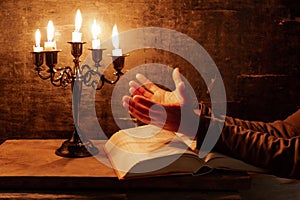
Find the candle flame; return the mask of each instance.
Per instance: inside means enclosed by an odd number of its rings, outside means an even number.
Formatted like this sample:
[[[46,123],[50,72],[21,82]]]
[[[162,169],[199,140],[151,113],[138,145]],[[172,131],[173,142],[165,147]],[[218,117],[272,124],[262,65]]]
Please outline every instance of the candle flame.
[[[82,24],[82,18],[80,10],[78,9],[76,13],[75,22],[75,31],[78,32],[79,32],[80,29]]]
[[[52,42],[52,41],[54,37],[54,26],[52,21],[51,20],[48,22],[47,31],[47,38],[48,42]]]
[[[115,49],[119,49],[119,39],[117,25],[115,24],[113,28],[112,35],[112,42]]]
[[[35,34],[36,47],[40,47],[41,38],[41,34],[39,29],[38,28]]]
[[[92,28],[92,31],[93,39],[96,40],[98,36],[101,32],[101,29],[99,25],[97,25],[96,20],[95,18],[94,21]]]

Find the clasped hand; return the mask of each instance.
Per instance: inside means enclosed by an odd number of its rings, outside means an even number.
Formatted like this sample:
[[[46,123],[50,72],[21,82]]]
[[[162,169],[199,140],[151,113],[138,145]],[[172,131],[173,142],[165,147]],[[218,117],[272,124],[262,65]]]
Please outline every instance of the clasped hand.
[[[130,89],[129,90],[131,96],[124,96],[122,99],[124,107],[128,109],[129,113],[136,118],[144,123],[155,125],[164,129],[176,132],[180,132],[186,135],[194,138],[196,134],[195,130],[198,126],[199,116],[194,112],[193,103],[189,95],[185,89],[185,85],[180,76],[179,68],[175,68],[172,75],[175,86],[175,91],[170,91],[164,90],[153,83],[141,74],[137,74],[136,77],[137,81],[133,80],[129,82]]]

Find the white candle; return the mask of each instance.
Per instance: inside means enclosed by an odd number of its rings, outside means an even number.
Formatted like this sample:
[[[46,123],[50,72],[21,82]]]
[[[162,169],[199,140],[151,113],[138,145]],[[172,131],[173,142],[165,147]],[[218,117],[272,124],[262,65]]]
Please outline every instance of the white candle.
[[[47,31],[47,39],[48,41],[44,43],[44,46],[45,50],[56,50],[56,43],[57,42],[53,41],[54,35],[54,26],[52,21],[51,20],[48,22]]]
[[[93,37],[92,44],[92,49],[100,49],[101,47],[100,42],[100,38],[99,40],[98,36],[101,32],[101,30],[100,26],[96,24],[96,20],[95,19],[92,27],[92,33]]]
[[[113,28],[112,35],[112,43],[115,49],[112,50],[112,55],[115,56],[122,56],[122,49],[119,48],[119,38],[118,34],[117,25],[115,24]]]
[[[100,40],[101,39],[95,39],[97,40],[92,40],[92,49],[101,49]]]
[[[82,24],[82,18],[80,10],[78,9],[76,13],[75,22],[75,29],[73,33],[72,31],[72,42],[81,42],[82,33],[79,32],[80,29]]]
[[[43,47],[40,46],[41,36],[40,30],[38,28],[35,34],[35,41],[36,43],[34,47],[33,46],[33,51],[36,52],[38,52],[43,51]]]

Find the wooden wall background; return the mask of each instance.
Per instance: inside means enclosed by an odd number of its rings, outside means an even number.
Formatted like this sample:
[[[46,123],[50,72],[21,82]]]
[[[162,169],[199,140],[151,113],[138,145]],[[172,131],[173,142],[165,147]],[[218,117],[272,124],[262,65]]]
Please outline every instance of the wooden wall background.
[[[72,57],[70,53],[70,46],[66,42],[71,40],[71,33],[74,29],[75,11],[80,8],[83,18],[83,26],[81,30],[84,41],[91,41],[92,36],[90,30],[94,17],[100,23],[102,30],[101,40],[106,40],[110,37],[113,24],[117,23],[120,32],[138,28],[152,26],[166,28],[184,33],[198,42],[204,47],[214,60],[223,78],[226,89],[228,104],[228,114],[241,118],[270,121],[277,119],[282,119],[299,108],[300,92],[300,52],[299,23],[290,23],[280,26],[274,21],[287,16],[289,11],[287,6],[292,2],[273,0],[212,0],[208,1],[198,0],[70,0],[64,1],[54,0],[2,0],[0,6],[0,138],[63,138],[68,137],[73,127],[71,88],[54,88],[49,81],[43,81],[35,74],[31,54],[35,30],[39,27],[42,33],[42,43],[46,38],[46,27],[49,19],[53,20],[55,28],[55,38],[58,48],[63,50],[59,57],[59,66],[72,65]],[[195,89],[199,98],[205,101],[210,101],[205,92],[205,85],[183,59],[169,53],[151,49],[132,52],[126,61],[126,69],[130,70],[139,65],[153,62],[165,64],[174,67],[179,66],[183,74]],[[113,86],[105,86],[103,90],[96,93],[95,104],[98,119],[105,134],[111,134],[118,129],[112,117],[110,108]],[[88,56],[87,44],[82,59]],[[106,74],[113,72],[110,67]],[[162,76],[158,71],[157,76]]]

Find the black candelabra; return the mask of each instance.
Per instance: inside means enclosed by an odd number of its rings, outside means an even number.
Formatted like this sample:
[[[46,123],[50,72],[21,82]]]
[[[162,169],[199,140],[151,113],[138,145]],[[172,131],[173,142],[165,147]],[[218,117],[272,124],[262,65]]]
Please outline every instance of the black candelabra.
[[[71,84],[73,100],[73,115],[75,127],[73,132],[71,138],[63,142],[63,144],[57,149],[55,153],[60,156],[73,158],[78,157],[85,157],[97,154],[98,150],[89,139],[88,139],[82,134],[78,135],[80,130],[79,123],[79,109],[83,84],[96,90],[101,90],[105,83],[114,84],[120,79],[124,65],[126,55],[124,54],[120,56],[111,56],[113,61],[113,65],[116,72],[113,74],[116,76],[115,80],[108,80],[103,73],[99,72],[100,62],[101,62],[104,49],[90,49],[92,54],[92,58],[94,62],[94,66],[84,65],[80,66],[80,62],[79,57],[82,55],[84,42],[68,42],[71,46],[71,53],[74,58],[74,67],[67,66],[62,68],[56,67],[58,59],[58,53],[62,51],[60,50],[36,51],[32,52],[37,73],[40,78],[44,80],[50,79],[51,84],[57,87],[65,87]],[[44,59],[46,63],[46,67],[43,67]]]

